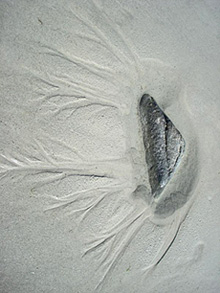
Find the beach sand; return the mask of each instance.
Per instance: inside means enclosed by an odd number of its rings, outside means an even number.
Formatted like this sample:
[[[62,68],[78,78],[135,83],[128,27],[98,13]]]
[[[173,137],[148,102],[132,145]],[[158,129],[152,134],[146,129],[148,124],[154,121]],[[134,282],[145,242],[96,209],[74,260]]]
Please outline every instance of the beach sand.
[[[101,292],[105,293],[202,292],[216,293],[220,291],[220,228],[220,150],[220,81],[220,5],[219,1],[103,1],[99,0],[87,1],[49,1],[8,0],[0,2],[0,55],[0,129],[1,133],[0,148],[1,221],[0,232],[0,293],[47,292],[68,293]],[[139,110],[140,99],[145,94],[151,95],[182,135],[186,145],[185,152],[174,174],[163,190],[161,200],[152,203]]]

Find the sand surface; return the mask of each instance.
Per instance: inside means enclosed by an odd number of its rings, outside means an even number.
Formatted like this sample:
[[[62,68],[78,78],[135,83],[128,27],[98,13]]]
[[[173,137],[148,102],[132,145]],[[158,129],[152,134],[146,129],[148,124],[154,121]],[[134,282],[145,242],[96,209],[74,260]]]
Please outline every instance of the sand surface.
[[[202,292],[216,293],[220,291],[220,166],[220,5],[220,1],[143,1],[103,1],[99,0],[87,1],[54,1],[0,0],[0,129],[1,133],[0,148],[1,223],[0,230],[0,293],[49,292],[68,293],[101,292],[105,293]],[[150,189],[138,109],[140,100],[144,93],[151,95],[180,132],[186,143],[185,153],[175,173],[163,191],[163,199],[153,206],[149,204]],[[161,260],[159,264],[149,270],[149,266]],[[169,207],[164,207],[164,202],[169,202]]]

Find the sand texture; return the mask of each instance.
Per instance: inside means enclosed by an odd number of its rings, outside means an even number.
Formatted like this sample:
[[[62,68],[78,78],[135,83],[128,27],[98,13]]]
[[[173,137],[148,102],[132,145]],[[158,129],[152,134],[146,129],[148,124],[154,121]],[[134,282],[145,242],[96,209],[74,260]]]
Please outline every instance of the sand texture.
[[[31,0],[0,0],[0,132],[0,194],[1,198],[0,255],[0,293],[50,292],[55,293],[116,293],[157,293],[220,292],[220,95],[220,2],[216,0],[176,1],[150,0],[125,1]]]

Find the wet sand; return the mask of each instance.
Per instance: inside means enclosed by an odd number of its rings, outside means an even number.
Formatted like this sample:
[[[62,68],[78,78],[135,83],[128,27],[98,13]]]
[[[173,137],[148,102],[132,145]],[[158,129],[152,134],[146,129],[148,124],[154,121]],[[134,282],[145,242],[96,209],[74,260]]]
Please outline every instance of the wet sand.
[[[1,33],[0,84],[1,88],[0,127],[1,134],[0,147],[1,223],[0,292],[56,292],[74,293],[95,292],[145,292],[216,292],[220,290],[219,266],[220,248],[219,212],[220,172],[219,131],[220,127],[219,38],[219,20],[220,6],[218,1],[193,2],[135,1],[131,2],[105,1],[18,1],[1,1],[0,6]],[[185,142],[184,153],[174,173],[158,198],[152,201],[152,195],[139,109],[140,100],[144,94],[149,94],[179,131]]]

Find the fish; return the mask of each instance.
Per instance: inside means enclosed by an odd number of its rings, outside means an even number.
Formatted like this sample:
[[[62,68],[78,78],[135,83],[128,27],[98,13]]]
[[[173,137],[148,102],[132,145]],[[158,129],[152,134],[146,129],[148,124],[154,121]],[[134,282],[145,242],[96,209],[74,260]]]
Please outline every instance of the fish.
[[[185,141],[181,134],[172,122],[162,110],[156,102],[153,97],[147,94],[144,94],[141,99],[139,104],[140,118],[142,130],[143,142],[145,150],[145,158],[148,170],[149,180],[151,192],[153,198],[158,198],[165,187],[173,175],[184,153],[185,147]]]

